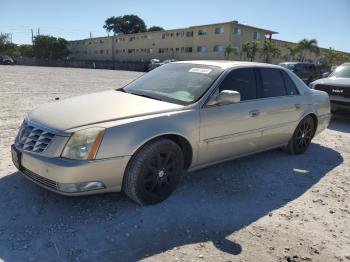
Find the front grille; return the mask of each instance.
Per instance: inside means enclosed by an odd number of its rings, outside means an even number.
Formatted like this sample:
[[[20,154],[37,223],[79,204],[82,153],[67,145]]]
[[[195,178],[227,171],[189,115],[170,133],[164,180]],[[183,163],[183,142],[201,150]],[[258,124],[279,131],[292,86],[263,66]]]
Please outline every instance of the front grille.
[[[54,181],[40,176],[27,169],[23,169],[22,172],[25,176],[38,183],[41,185],[42,185],[57,191],[58,189],[57,183]]]
[[[41,153],[45,151],[45,150],[48,146],[55,135],[42,129],[36,127],[28,124],[24,121],[15,140],[16,147],[23,150],[37,153]]]
[[[347,98],[350,98],[350,86],[338,86],[321,84],[317,84],[315,87],[316,90],[319,90],[327,92],[330,95],[339,96]]]

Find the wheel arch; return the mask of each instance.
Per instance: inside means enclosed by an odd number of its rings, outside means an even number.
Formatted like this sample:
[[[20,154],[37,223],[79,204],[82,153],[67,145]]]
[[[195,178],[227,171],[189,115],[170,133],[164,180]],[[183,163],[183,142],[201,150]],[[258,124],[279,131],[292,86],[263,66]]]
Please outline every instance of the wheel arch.
[[[188,139],[181,135],[174,133],[165,133],[167,134],[163,134],[152,137],[145,141],[133,152],[132,156],[134,156],[147,144],[152,142],[158,139],[168,139],[176,143],[181,149],[184,155],[184,167],[187,171],[191,165],[193,160],[193,148],[191,144]],[[129,161],[130,162],[132,161],[132,157]]]

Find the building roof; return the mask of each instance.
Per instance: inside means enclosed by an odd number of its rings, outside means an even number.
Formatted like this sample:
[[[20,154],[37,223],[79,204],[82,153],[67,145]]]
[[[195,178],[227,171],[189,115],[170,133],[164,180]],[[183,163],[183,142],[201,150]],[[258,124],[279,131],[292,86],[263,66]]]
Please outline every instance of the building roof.
[[[169,29],[158,31],[152,31],[142,32],[130,34],[122,34],[114,36],[116,37],[122,37],[134,35],[140,35],[148,33],[158,33],[175,31],[182,30],[193,30],[194,28],[211,26],[229,24],[233,24],[244,27],[253,29],[265,31],[266,33],[273,34],[278,34],[278,32],[273,31],[266,29],[255,27],[244,24],[239,23],[235,21],[228,21],[230,22],[225,22],[209,24],[193,26],[183,28]],[[68,42],[82,41],[92,39],[96,39],[110,37],[114,37],[112,36],[100,36],[98,37],[88,38],[77,40],[72,40]]]
[[[236,61],[216,60],[192,60],[188,61],[183,61],[173,62],[176,63],[182,63],[191,64],[204,65],[221,67],[222,69],[226,69],[244,66],[242,67],[250,66],[259,67],[263,67],[280,68],[280,66],[278,66],[270,64],[254,62]]]

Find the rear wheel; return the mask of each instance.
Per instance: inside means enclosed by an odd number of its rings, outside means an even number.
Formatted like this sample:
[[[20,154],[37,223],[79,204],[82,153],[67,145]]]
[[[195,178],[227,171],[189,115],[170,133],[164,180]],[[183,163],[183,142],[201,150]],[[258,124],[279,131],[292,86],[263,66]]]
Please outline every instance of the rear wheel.
[[[309,146],[313,137],[315,133],[315,126],[313,118],[311,116],[307,116],[300,122],[286,148],[285,148],[288,153],[293,154],[301,154],[305,152]]]
[[[157,139],[143,146],[132,158],[127,168],[123,183],[123,190],[129,198],[142,205],[155,204],[165,200],[175,189],[180,179],[184,166],[184,157],[181,149],[174,141],[167,139]]]

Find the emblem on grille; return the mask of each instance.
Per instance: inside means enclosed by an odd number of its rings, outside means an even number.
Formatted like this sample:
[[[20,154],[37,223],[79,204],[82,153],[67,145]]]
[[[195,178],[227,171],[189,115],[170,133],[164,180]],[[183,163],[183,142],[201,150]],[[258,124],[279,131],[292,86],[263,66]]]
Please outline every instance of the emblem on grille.
[[[332,89],[332,93],[335,93],[340,94],[344,92],[344,90],[338,89]]]

